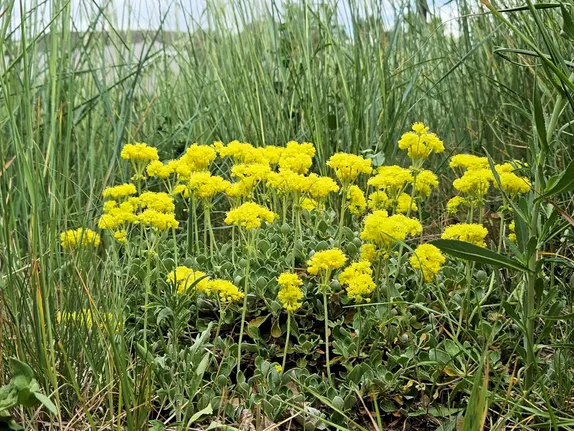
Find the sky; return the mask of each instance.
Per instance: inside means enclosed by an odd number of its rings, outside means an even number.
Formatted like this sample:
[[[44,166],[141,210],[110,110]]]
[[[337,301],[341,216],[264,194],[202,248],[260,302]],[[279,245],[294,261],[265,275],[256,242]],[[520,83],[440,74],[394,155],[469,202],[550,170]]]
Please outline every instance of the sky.
[[[252,13],[258,10],[272,10],[281,14],[282,5],[291,0],[135,0],[15,0],[16,5],[11,21],[12,28],[18,27],[21,21],[19,9],[20,4],[25,10],[36,10],[35,16],[36,24],[47,25],[53,15],[52,7],[58,4],[64,4],[69,1],[71,5],[73,18],[72,24],[75,31],[85,31],[93,15],[99,10],[105,10],[105,19],[99,19],[103,26],[106,21],[113,23],[115,29],[150,30],[159,28],[163,20],[163,27],[168,30],[195,30],[201,27],[208,27],[209,23],[205,12],[206,8],[217,9],[230,16],[230,24],[234,25],[230,15],[232,4],[244,4],[251,3],[252,7],[244,13]],[[456,26],[456,11],[454,6],[446,0],[427,0],[432,11],[444,20],[450,20],[446,28]],[[337,14],[340,22],[346,27],[350,27],[349,20],[349,4],[376,4],[377,0],[366,1],[362,0],[329,0],[337,5]],[[392,22],[397,5],[404,1],[390,0],[380,0],[382,6],[381,10],[387,22]],[[37,27],[32,25],[34,20],[26,20],[26,28]],[[318,4],[319,0],[305,0],[309,4]]]

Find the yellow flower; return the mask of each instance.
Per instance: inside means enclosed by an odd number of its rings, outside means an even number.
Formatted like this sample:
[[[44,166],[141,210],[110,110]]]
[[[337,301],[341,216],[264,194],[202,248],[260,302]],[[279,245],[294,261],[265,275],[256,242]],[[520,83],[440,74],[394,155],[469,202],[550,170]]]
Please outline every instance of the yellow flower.
[[[315,154],[314,146],[310,143],[306,143],[300,144],[294,141],[289,141],[286,146],[280,157],[279,164],[280,170],[289,170],[299,174],[306,174],[312,164],[312,160]]]
[[[100,236],[95,232],[87,228],[79,228],[75,230],[69,230],[61,233],[60,238],[61,246],[65,248],[75,248],[93,246],[99,246],[101,241]]]
[[[389,249],[396,241],[404,241],[407,236],[413,236],[422,233],[422,227],[419,221],[405,216],[401,214],[396,214],[389,217],[386,211],[382,210],[378,210],[367,216],[364,223],[364,229],[360,235],[361,239],[373,242],[376,245]]]
[[[219,296],[220,300],[225,303],[234,302],[238,302],[244,298],[244,293],[239,290],[239,288],[232,283],[226,280],[220,279],[213,279],[215,280],[208,281],[208,285],[206,291],[209,294],[214,293]]]
[[[197,172],[190,175],[188,185],[189,190],[192,192],[195,198],[200,199],[211,200],[216,195],[227,191],[231,185],[229,182],[218,176],[213,176],[208,172]]]
[[[185,198],[189,198],[190,195],[188,186],[187,186],[183,184],[179,184],[174,187],[174,188],[172,192],[173,195],[180,195]]]
[[[208,169],[212,162],[216,159],[217,155],[216,151],[212,146],[206,145],[200,145],[194,142],[180,158],[176,166],[176,170],[178,174],[184,177],[189,176],[188,172],[204,171]]]
[[[368,261],[360,261],[352,264],[342,271],[338,278],[339,282],[344,286],[346,286],[346,292],[349,297],[357,302],[363,302],[361,301],[371,302],[369,297],[375,289],[375,284],[372,278],[372,270]]]
[[[489,169],[489,163],[487,157],[479,157],[474,155],[466,154],[459,154],[451,157],[451,160],[449,164],[450,168],[460,168],[464,170]]]
[[[158,160],[156,160],[149,163],[146,169],[148,176],[152,177],[156,177],[162,179],[167,179],[171,174],[175,173],[178,165],[179,161],[172,160],[165,164]]]
[[[111,198],[117,200],[131,195],[135,195],[137,192],[135,185],[130,183],[126,183],[124,184],[111,187],[108,187],[103,191],[102,196],[105,198]]]
[[[303,192],[309,190],[310,180],[307,176],[288,170],[283,170],[278,173],[272,172],[267,178],[267,186],[273,188],[279,193],[283,194],[291,192]]]
[[[114,232],[114,237],[120,244],[124,244],[127,243],[127,231],[125,230],[121,230]]]
[[[378,189],[386,192],[390,196],[397,196],[412,180],[412,174],[409,170],[396,165],[390,166],[382,166],[378,168],[378,172],[376,176],[372,177],[368,180],[368,184]]]
[[[374,244],[366,243],[361,246],[360,256],[360,260],[365,261],[372,263],[377,259],[378,252],[376,247]]]
[[[456,196],[452,198],[447,202],[447,212],[454,215],[455,214],[459,211],[461,207],[466,206],[468,205],[468,201],[464,197],[458,196]]]
[[[343,252],[338,248],[334,248],[332,249],[316,252],[307,263],[308,267],[308,272],[311,274],[316,275],[322,272],[330,271],[342,267],[345,263],[347,259]]]
[[[417,247],[410,259],[410,264],[413,269],[417,270],[421,270],[425,281],[432,282],[440,271],[442,266],[446,260],[438,248],[430,244],[422,244]]]
[[[171,196],[164,192],[143,192],[139,197],[139,203],[141,207],[163,213],[169,213],[175,211],[175,205]]]
[[[367,205],[364,193],[359,187],[355,185],[351,185],[348,189],[347,195],[349,211],[353,214],[359,216],[365,212]]]
[[[180,294],[186,293],[191,287],[194,287],[196,291],[201,292],[209,291],[209,281],[205,273],[183,266],[179,266],[167,275],[167,282],[177,286],[177,293]]]
[[[321,176],[312,173],[307,177],[305,191],[314,199],[320,201],[325,200],[329,193],[339,191],[339,187],[333,179],[329,177]]]
[[[160,212],[156,210],[152,209],[147,209],[137,216],[137,220],[140,224],[154,228],[160,230],[166,230],[172,228],[176,228],[179,226],[179,222],[175,218],[175,214],[169,213]]]
[[[122,203],[118,206],[116,201],[108,201],[104,202],[103,210],[104,214],[101,215],[98,222],[98,227],[101,229],[107,229],[114,230],[126,224],[133,223],[137,223],[137,217],[134,212],[139,205],[139,198],[133,197]]]
[[[509,224],[509,228],[510,232],[508,236],[509,240],[516,243],[517,240],[515,232],[515,222],[514,220]]]
[[[423,170],[419,172],[416,178],[415,191],[418,196],[425,198],[429,196],[431,192],[431,189],[438,187],[438,179],[436,175],[432,171],[428,170]]]
[[[324,210],[324,205],[320,204],[320,203],[313,199],[307,198],[303,198],[301,201],[300,205],[302,209],[304,209],[308,211],[312,211],[316,209],[320,211]]]
[[[472,197],[481,200],[488,192],[490,184],[493,178],[492,172],[488,169],[470,169],[465,172],[463,176],[453,181],[453,185],[455,189]]]
[[[150,146],[144,143],[137,143],[133,144],[125,144],[121,152],[121,158],[130,160],[139,161],[149,161],[158,160],[159,158],[156,148]]]
[[[269,164],[274,166],[278,164],[284,150],[284,148],[276,146],[269,145],[262,148],[264,157],[266,158]]]
[[[408,214],[409,206],[412,213],[418,211],[418,207],[415,202],[411,197],[411,196],[405,193],[401,193],[398,197],[396,201],[396,207],[395,212],[402,214]]]
[[[253,191],[255,184],[254,180],[250,178],[246,178],[231,184],[230,185],[225,192],[230,198],[236,198],[247,197],[251,195]]]
[[[226,224],[231,225],[231,224],[248,229],[246,230],[255,229],[261,227],[262,222],[272,223],[276,219],[276,214],[261,206],[253,202],[246,202],[240,206],[227,212],[227,216],[225,220]]]
[[[506,172],[502,171],[504,172],[499,172],[499,177],[502,188],[505,192],[513,197],[521,193],[528,193],[531,189],[530,183],[528,179],[524,177],[521,177],[511,172]],[[495,180],[494,186],[498,188],[498,184]]]
[[[326,162],[327,166],[333,168],[337,177],[341,182],[346,183],[355,181],[360,174],[369,174],[372,172],[371,161],[360,156],[346,153],[336,153]]]
[[[266,179],[271,172],[271,169],[268,164],[258,163],[253,163],[249,164],[238,164],[233,166],[231,170],[231,176],[237,178],[243,179],[246,178],[250,178],[256,181],[262,181]]]
[[[242,143],[236,140],[235,140],[227,144],[227,146],[219,145],[217,149],[219,153],[220,157],[232,157],[235,162],[248,164],[255,163],[262,163],[267,164],[268,162],[265,152],[247,143]]]
[[[440,140],[436,134],[428,132],[428,128],[422,123],[414,123],[411,131],[404,133],[398,143],[399,148],[407,151],[408,156],[412,159],[426,159],[432,153],[439,153],[444,151],[444,143]]]
[[[368,208],[374,210],[379,210],[387,208],[389,199],[387,195],[384,191],[377,191],[370,194],[369,197]]]
[[[482,247],[486,247],[485,239],[489,231],[482,225],[478,224],[455,224],[447,227],[440,238],[458,240],[468,242]]]
[[[303,283],[296,273],[283,272],[278,278],[278,283],[281,287],[278,293],[277,298],[282,304],[285,309],[290,312],[296,311],[298,309],[302,306],[302,300],[304,296],[301,287]]]

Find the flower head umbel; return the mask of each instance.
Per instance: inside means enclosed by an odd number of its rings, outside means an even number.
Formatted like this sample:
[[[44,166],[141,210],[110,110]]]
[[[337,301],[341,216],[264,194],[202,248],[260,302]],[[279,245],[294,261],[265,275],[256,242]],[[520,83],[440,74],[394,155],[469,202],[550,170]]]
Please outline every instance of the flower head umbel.
[[[183,266],[178,266],[177,268],[168,274],[167,279],[168,282],[176,285],[178,294],[186,293],[192,287],[198,292],[204,292],[209,290],[209,281],[206,276],[206,274],[200,271],[196,271],[190,268]]]
[[[312,143],[306,143],[300,144],[294,141],[291,141],[287,143],[285,148],[281,154],[279,161],[280,170],[289,170],[299,174],[306,174],[312,164],[312,160],[315,154],[315,149]]]
[[[335,170],[336,175],[343,184],[347,183],[354,182],[360,174],[369,174],[372,172],[371,161],[360,156],[346,153],[336,153],[328,160],[326,164]]]
[[[302,306],[303,293],[301,287],[303,283],[297,274],[285,272],[278,277],[278,283],[281,287],[278,293],[277,298],[288,312],[294,312]]]
[[[449,165],[452,169],[458,168],[464,170],[468,170],[487,169],[489,166],[488,159],[485,157],[481,157],[473,155],[467,154],[459,154],[452,156]]]
[[[334,248],[332,249],[316,252],[307,263],[308,267],[308,272],[313,275],[328,272],[342,267],[345,263],[347,259],[343,252],[338,248]]]
[[[453,215],[460,211],[461,209],[462,208],[468,205],[468,200],[461,196],[454,196],[454,197],[450,199],[447,203],[446,208],[448,213]]]
[[[531,188],[530,182],[528,178],[519,176],[513,173],[514,168],[509,162],[501,165],[495,165],[495,169],[499,177],[500,185],[505,192],[512,198],[516,197],[517,195],[529,192]],[[497,189],[499,186],[498,182],[494,180],[494,185]]]
[[[210,294],[214,294],[218,296],[220,301],[224,303],[239,302],[244,298],[244,293],[239,290],[239,288],[229,281],[221,279],[212,279],[214,280],[209,280],[206,286],[206,293]]]
[[[352,214],[359,216],[365,212],[367,205],[364,193],[359,187],[355,185],[351,185],[348,189],[347,196],[349,209]]]
[[[370,296],[375,288],[375,284],[372,278],[372,270],[369,262],[365,261],[362,261],[353,263],[341,272],[338,277],[339,282],[344,286],[346,286],[347,295],[357,302],[370,302]]]
[[[480,201],[485,197],[488,192],[493,177],[492,172],[488,169],[473,169],[471,170],[467,170],[462,177],[453,181],[454,188],[470,197]]]
[[[416,177],[415,191],[417,196],[419,196],[423,198],[427,198],[430,194],[432,189],[438,187],[438,179],[436,175],[432,171],[428,170],[421,170]]]
[[[227,216],[224,222],[229,225],[233,224],[234,225],[245,228],[247,230],[256,229],[261,227],[262,222],[272,223],[276,218],[276,214],[269,210],[253,202],[246,202],[240,206],[227,212]]]
[[[117,200],[136,194],[137,190],[135,185],[130,183],[126,183],[124,184],[111,187],[108,187],[103,191],[102,196],[105,198],[109,198]]]
[[[428,158],[431,153],[439,153],[444,151],[444,143],[439,139],[437,135],[433,133],[429,133],[428,128],[422,123],[414,123],[411,131],[404,133],[398,143],[399,148],[407,151],[408,157],[415,161],[419,161]]]
[[[390,166],[382,166],[377,169],[377,174],[368,180],[368,184],[379,190],[384,191],[390,198],[396,198],[413,179],[412,175],[409,169],[406,169],[396,165]]]
[[[432,282],[440,271],[443,264],[445,263],[446,259],[442,254],[438,248],[431,244],[422,244],[417,247],[414,252],[409,261],[412,268],[416,270],[421,270],[425,281]]]
[[[136,143],[134,144],[125,144],[121,152],[121,158],[123,159],[136,161],[143,162],[148,162],[160,159],[156,148],[150,146],[144,143]]]
[[[515,222],[514,220],[509,224],[509,228],[510,232],[508,236],[508,239],[513,242],[516,243],[517,239],[515,231]]]
[[[468,242],[482,247],[486,247],[485,239],[489,231],[481,224],[456,224],[447,227],[444,231],[441,237],[443,239],[453,239]]]
[[[367,216],[364,223],[364,229],[360,235],[361,239],[369,241],[381,248],[388,249],[397,241],[404,241],[407,236],[414,236],[422,232],[422,226],[418,220],[399,214],[388,216],[387,212],[383,210],[377,210]]]
[[[231,185],[228,181],[218,176],[212,176],[209,172],[205,171],[206,172],[200,172],[192,173],[188,181],[187,186],[189,190],[196,199],[202,199],[208,201],[214,198],[218,193],[222,193],[227,191]]]
[[[217,155],[216,151],[212,146],[206,145],[201,145],[194,143],[188,148],[178,161],[177,173],[184,177],[189,176],[190,172],[204,171],[208,169],[212,162],[216,159]]]
[[[322,201],[326,199],[329,193],[339,191],[339,187],[335,181],[331,177],[319,176],[315,174],[310,174],[307,178],[307,186],[305,192],[313,199],[317,201]]]
[[[99,246],[101,239],[99,235],[95,232],[89,229],[85,228],[79,228],[75,230],[69,230],[61,233],[60,238],[61,243],[62,247],[67,248],[76,248],[92,246]]]

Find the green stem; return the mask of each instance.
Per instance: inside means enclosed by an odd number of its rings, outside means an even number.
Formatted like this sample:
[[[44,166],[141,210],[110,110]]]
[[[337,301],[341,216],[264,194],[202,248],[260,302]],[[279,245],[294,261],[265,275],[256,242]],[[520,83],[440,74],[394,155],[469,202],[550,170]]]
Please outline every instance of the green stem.
[[[341,241],[344,223],[345,217],[345,213],[347,205],[347,198],[348,186],[345,184],[343,184],[342,191],[342,197],[340,213],[340,218],[339,223],[336,240],[339,245],[341,244]]]
[[[197,207],[196,200],[192,197],[191,201],[192,203],[192,213],[194,229],[194,237],[195,249],[198,254],[200,252],[199,243],[199,236],[197,212]]]
[[[241,368],[241,362],[242,344],[245,324],[247,307],[247,303],[249,284],[250,273],[251,253],[251,249],[254,245],[252,244],[253,240],[253,236],[249,233],[249,238],[247,246],[246,265],[245,275],[244,282],[244,300],[243,305],[241,322],[239,339],[238,344],[237,367],[236,374],[236,378],[238,381]]]
[[[289,342],[290,333],[291,327],[291,312],[288,312],[287,317],[287,329],[285,343],[283,358],[282,363],[282,369],[284,373],[285,371],[286,361]]]
[[[332,383],[331,376],[330,365],[329,342],[329,336],[328,313],[328,303],[327,286],[326,283],[323,287],[323,307],[324,315],[325,337],[325,349],[326,361],[327,375],[329,383]]]
[[[361,335],[361,308],[363,308],[359,306],[358,308],[357,306],[357,322],[358,328],[356,329],[357,339],[357,353],[356,355],[358,360],[360,357]]]

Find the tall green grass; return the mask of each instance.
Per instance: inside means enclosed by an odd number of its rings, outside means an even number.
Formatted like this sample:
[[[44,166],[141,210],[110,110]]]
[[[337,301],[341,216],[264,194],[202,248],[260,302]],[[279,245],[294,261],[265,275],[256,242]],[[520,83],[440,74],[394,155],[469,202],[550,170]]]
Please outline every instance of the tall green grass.
[[[132,361],[138,335],[106,326],[86,334],[83,341],[74,333],[58,333],[55,314],[64,304],[108,310],[128,308],[124,287],[131,275],[99,266],[78,267],[85,261],[63,259],[58,245],[60,231],[94,221],[104,185],[128,179],[118,160],[122,144],[142,140],[158,147],[163,159],[177,155],[188,143],[238,139],[258,145],[282,144],[290,140],[315,142],[319,167],[336,151],[364,152],[391,163],[397,158],[396,139],[415,121],[424,121],[445,140],[449,152],[487,152],[507,158],[524,157],[532,135],[531,94],[540,90],[547,114],[559,109],[559,126],[551,137],[555,150],[544,159],[548,167],[561,170],[571,158],[572,86],[562,78],[570,76],[572,48],[568,40],[555,37],[562,29],[558,10],[523,11],[504,14],[506,23],[472,2],[456,0],[458,32],[452,35],[437,15],[425,20],[411,3],[394,4],[392,23],[378,1],[349,0],[348,24],[338,22],[335,1],[317,7],[313,2],[290,3],[234,1],[225,9],[210,3],[201,17],[182,17],[178,31],[162,28],[144,32],[126,31],[105,5],[95,10],[85,33],[73,32],[71,4],[63,0],[51,1],[51,21],[40,21],[35,8],[24,10],[25,2],[5,1],[0,38],[5,57],[0,69],[0,312],[0,379],[7,377],[3,365],[7,357],[16,356],[30,364],[60,409],[60,417],[52,419],[52,430],[64,423],[81,428],[138,429],[155,413],[147,409],[150,395],[143,384],[150,369]],[[540,57],[517,49],[547,52],[562,75],[544,63]],[[564,366],[558,359],[554,378],[564,383]],[[572,385],[568,382],[558,389],[565,400]],[[572,326],[566,322],[559,329],[571,338]],[[10,25],[17,15],[24,17],[16,28]],[[199,29],[192,20],[201,20],[209,25]],[[31,428],[34,417],[24,416]],[[571,200],[559,204],[571,209]],[[513,5],[496,3],[498,9]],[[371,13],[358,13],[359,6]]]

